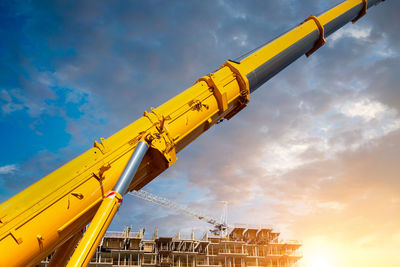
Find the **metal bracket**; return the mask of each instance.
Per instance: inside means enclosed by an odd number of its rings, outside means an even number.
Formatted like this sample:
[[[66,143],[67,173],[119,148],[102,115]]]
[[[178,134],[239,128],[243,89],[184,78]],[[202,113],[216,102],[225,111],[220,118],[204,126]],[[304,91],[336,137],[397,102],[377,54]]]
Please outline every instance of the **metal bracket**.
[[[355,23],[357,21],[366,14],[368,5],[368,0],[362,0],[363,4],[363,7],[359,14],[352,20],[352,23]]]
[[[100,143],[95,140],[94,143],[94,147],[98,148],[103,154],[104,154],[109,151],[108,147],[106,145],[106,141],[105,139],[101,137],[100,139]]]
[[[219,108],[221,112],[221,113],[227,110],[228,108],[228,103],[227,96],[226,92],[221,92],[218,87],[214,87],[214,93],[218,102]]]
[[[226,66],[233,72],[236,77],[237,80],[240,87],[241,92],[241,96],[245,98],[245,102],[249,102],[250,100],[250,93],[248,81],[246,77],[246,75],[242,75],[237,67],[238,66],[233,65],[235,64],[239,65],[240,63],[241,62],[237,63],[236,61],[229,60],[225,62],[224,66]]]
[[[176,153],[175,148],[175,144],[173,138],[169,134],[169,126],[167,121],[171,119],[168,115],[167,117],[158,114],[154,108],[151,108],[151,112],[144,111],[144,116],[148,118],[153,124],[157,131],[149,131],[145,138],[152,148],[157,149],[165,158],[168,163],[168,166],[170,166],[177,161]]]
[[[82,198],[83,200],[84,196],[82,193],[78,192],[71,192],[71,196],[72,195],[76,197],[81,200]]]
[[[228,104],[227,93],[222,91],[219,87],[217,83],[214,78],[214,76],[211,72],[211,74],[201,78],[196,82],[202,81],[206,82],[209,87],[212,88],[214,94],[218,104],[218,106],[220,113],[222,113],[228,109]]]
[[[16,242],[17,244],[21,244],[23,241],[21,237],[17,237],[19,236],[17,235],[15,230],[14,229],[9,232],[10,234]]]
[[[204,108],[208,110],[209,108],[209,106],[205,104],[201,103],[203,102],[197,99],[196,99],[194,100],[189,101],[188,105],[190,106],[192,110],[202,111],[203,109]]]
[[[307,52],[306,51],[306,56],[308,57],[318,49],[326,43],[325,37],[324,28],[317,17],[313,15],[311,15],[302,23],[304,23],[310,20],[313,20],[316,24],[318,28],[320,34],[320,38],[319,39],[316,43],[312,49]]]

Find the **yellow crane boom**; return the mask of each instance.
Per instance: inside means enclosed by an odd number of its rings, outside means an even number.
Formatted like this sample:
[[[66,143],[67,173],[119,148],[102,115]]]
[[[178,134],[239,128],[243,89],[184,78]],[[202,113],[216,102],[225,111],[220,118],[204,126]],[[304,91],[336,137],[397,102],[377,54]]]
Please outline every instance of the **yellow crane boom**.
[[[254,51],[239,61],[227,61],[215,72],[201,78],[189,88],[157,108],[152,108],[136,121],[106,139],[94,142],[94,147],[90,149],[0,205],[0,266],[33,266],[54,251],[72,251],[83,229],[92,219],[103,200],[116,184],[139,141],[145,139],[150,146],[127,191],[138,190],[143,187],[177,160],[176,154],[212,126],[223,118],[229,119],[246,106],[250,99],[250,93],[295,60],[304,54],[309,55],[325,43],[325,38],[350,21],[355,21],[366,13],[366,9],[376,4],[382,0],[347,0],[317,17],[311,16],[295,28],[271,42]],[[68,259],[68,255],[61,255],[56,254],[58,259]]]

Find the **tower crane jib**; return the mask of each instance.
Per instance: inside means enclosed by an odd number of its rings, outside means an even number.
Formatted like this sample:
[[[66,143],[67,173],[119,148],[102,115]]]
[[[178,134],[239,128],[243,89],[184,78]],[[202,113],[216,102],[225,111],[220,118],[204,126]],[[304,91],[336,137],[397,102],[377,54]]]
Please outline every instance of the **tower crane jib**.
[[[129,192],[129,194],[150,202],[181,212],[206,222],[214,226],[214,229],[210,231],[216,235],[226,236],[229,228],[232,228],[227,223],[227,202],[225,201],[223,202],[224,206],[220,221],[210,216],[204,215],[199,212],[195,210],[180,204],[174,202],[166,198],[161,197],[148,192],[144,190],[141,190],[135,191]]]

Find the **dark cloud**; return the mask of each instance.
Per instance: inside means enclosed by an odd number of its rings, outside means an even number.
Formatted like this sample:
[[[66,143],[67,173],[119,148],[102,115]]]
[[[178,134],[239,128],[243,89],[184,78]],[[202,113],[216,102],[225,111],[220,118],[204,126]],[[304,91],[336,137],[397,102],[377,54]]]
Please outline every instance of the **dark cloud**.
[[[217,216],[220,212],[219,200],[230,201],[230,222],[273,223],[283,228],[289,236],[311,241],[316,236],[332,236],[332,244],[347,243],[351,246],[376,250],[375,258],[386,254],[374,244],[382,244],[386,235],[398,228],[399,188],[398,180],[399,122],[399,26],[397,13],[399,1],[386,2],[368,10],[368,14],[354,25],[346,25],[343,31],[331,36],[327,44],[309,58],[303,57],[254,92],[250,105],[230,121],[225,121],[211,129],[178,155],[180,161],[149,185],[157,193],[169,196]],[[12,5],[2,23],[12,25],[12,35],[2,54],[0,99],[3,111],[25,110],[33,120],[40,120],[43,114],[62,117],[66,122],[65,130],[71,135],[70,145],[53,151],[32,152],[33,159],[19,163],[27,173],[14,173],[4,184],[15,191],[86,149],[101,136],[106,137],[139,117],[146,108],[159,105],[195,82],[197,78],[215,69],[228,58],[234,58],[296,26],[310,14],[318,14],[339,1],[310,1],[137,1],[109,4],[103,1],[87,2],[44,1]],[[181,219],[174,213],[127,199],[111,228],[116,230],[124,224],[141,225],[151,230],[159,226],[164,234],[202,226],[186,217]],[[175,182],[177,177],[187,184],[172,190],[164,181]],[[13,181],[20,174],[26,181],[18,185]],[[34,166],[43,166],[36,172]],[[199,193],[187,196],[197,189]]]

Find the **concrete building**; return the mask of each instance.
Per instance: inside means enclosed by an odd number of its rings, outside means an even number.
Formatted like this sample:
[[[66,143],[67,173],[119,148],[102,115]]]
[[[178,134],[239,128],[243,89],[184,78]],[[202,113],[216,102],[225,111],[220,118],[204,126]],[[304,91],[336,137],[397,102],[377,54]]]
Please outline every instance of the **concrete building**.
[[[89,267],[113,267],[117,266],[148,267],[270,267],[284,267],[295,266],[302,256],[299,250],[301,244],[297,241],[285,241],[279,240],[279,233],[268,227],[254,227],[242,225],[234,228],[227,237],[218,237],[205,235],[200,240],[196,240],[193,235],[185,237],[178,234],[174,237],[159,237],[157,230],[150,241],[145,239],[143,229],[136,233],[131,232],[129,227],[125,227],[124,232],[107,232],[91,261]],[[39,266],[46,267],[49,259],[45,259]]]

